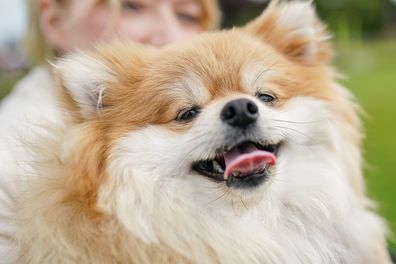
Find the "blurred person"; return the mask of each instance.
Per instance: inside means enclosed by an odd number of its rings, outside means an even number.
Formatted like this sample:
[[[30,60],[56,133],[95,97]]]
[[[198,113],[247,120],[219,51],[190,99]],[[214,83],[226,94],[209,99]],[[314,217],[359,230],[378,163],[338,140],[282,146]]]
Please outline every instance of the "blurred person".
[[[35,134],[45,133],[45,124],[49,122],[59,122],[62,113],[56,103],[55,83],[49,69],[47,62],[74,50],[86,50],[101,42],[107,42],[114,38],[121,39],[127,39],[158,47],[193,36],[198,33],[216,28],[219,21],[219,11],[215,0],[67,0],[29,0],[30,20],[26,44],[29,55],[32,61],[36,65],[27,76],[20,81],[0,105],[0,263],[15,263],[18,253],[13,238],[16,231],[13,227],[13,222],[15,195],[24,188],[22,183],[35,175],[29,175],[29,148],[20,142],[29,142]],[[14,170],[26,169],[26,177],[22,179],[13,178]]]

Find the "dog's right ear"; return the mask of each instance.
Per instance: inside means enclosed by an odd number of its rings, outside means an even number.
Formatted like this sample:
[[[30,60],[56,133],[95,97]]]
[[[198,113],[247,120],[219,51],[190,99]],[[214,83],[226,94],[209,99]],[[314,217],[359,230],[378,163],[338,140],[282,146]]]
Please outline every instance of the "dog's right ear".
[[[67,105],[78,113],[79,117],[83,119],[88,119],[96,117],[107,105],[116,104],[116,102],[112,102],[112,89],[125,80],[125,76],[128,76],[128,82],[132,81],[130,75],[142,68],[142,55],[144,52],[142,47],[129,43],[115,42],[111,44],[99,47],[95,51],[85,52],[77,52],[60,59],[52,64],[55,75],[62,89],[63,101],[67,102]]]
[[[77,109],[80,116],[85,119],[95,116],[96,112],[102,107],[102,99],[105,94],[107,83],[116,81],[116,76],[109,66],[108,66],[98,58],[94,57],[93,55],[82,53],[77,53],[58,60],[53,66],[55,74],[62,88],[62,96],[65,95],[64,101],[70,101],[73,107]]]

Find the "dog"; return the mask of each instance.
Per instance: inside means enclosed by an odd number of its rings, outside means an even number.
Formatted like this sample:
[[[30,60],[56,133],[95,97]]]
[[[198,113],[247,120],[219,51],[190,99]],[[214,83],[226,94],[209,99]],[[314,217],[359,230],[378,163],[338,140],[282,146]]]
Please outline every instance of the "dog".
[[[310,1],[272,2],[262,15],[244,27],[204,34],[187,41],[160,48],[149,47],[121,41],[99,47],[94,51],[75,53],[55,62],[53,67],[59,88],[59,97],[65,109],[63,125],[49,126],[48,133],[35,140],[34,178],[25,184],[25,191],[18,196],[17,235],[22,263],[362,263],[391,263],[386,248],[386,226],[365,194],[362,172],[361,142],[362,136],[358,107],[349,91],[337,83],[337,73],[331,65],[332,49],[326,27],[318,18]]]

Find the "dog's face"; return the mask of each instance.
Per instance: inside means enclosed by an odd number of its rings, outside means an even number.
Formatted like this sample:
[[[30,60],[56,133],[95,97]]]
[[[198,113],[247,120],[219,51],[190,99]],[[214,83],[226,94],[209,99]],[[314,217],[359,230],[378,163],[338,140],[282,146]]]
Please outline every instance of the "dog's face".
[[[356,118],[343,90],[334,84],[328,63],[331,56],[330,49],[325,41],[327,36],[308,2],[271,5],[263,15],[244,28],[203,35],[188,42],[157,49],[131,44],[117,43],[88,55],[76,55],[59,62],[56,67],[72,108],[76,111],[78,123],[77,143],[63,157],[73,160],[77,171],[84,171],[85,176],[72,178],[70,186],[74,195],[86,195],[97,206],[118,212],[120,218],[128,218],[127,209],[136,214],[146,215],[158,203],[164,212],[184,203],[190,210],[215,207],[218,213],[219,209],[254,206],[263,202],[275,208],[287,207],[289,202],[301,207],[308,206],[303,197],[324,197],[335,190],[342,192],[347,173],[342,160],[347,155],[354,156],[359,135],[354,129]],[[341,176],[335,180],[329,175],[338,169]],[[276,209],[270,213],[276,216]]]
[[[293,63],[275,51],[273,47],[261,43],[250,36],[239,32],[228,32],[202,38],[188,45],[173,46],[153,56],[152,61],[146,58],[147,65],[141,68],[144,76],[129,97],[125,96],[125,104],[122,108],[128,109],[129,113],[116,122],[123,125],[113,154],[141,175],[152,175],[165,185],[175,181],[175,186],[179,186],[181,181],[192,186],[194,192],[204,192],[203,197],[219,197],[224,194],[243,196],[262,193],[276,173],[283,155],[299,155],[300,149],[290,149],[290,144],[311,145],[314,138],[318,138],[325,119],[322,100],[326,99],[328,89],[325,78],[317,75],[325,70]],[[139,126],[131,129],[131,124]],[[209,189],[212,194],[206,194]]]

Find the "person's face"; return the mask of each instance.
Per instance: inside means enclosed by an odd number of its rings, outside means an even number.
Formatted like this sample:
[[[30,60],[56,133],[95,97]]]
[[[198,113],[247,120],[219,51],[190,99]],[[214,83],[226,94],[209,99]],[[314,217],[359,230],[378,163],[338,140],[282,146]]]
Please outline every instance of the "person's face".
[[[41,23],[44,35],[56,50],[63,52],[67,52],[77,48],[84,49],[91,47],[94,43],[105,41],[117,37],[123,39],[128,39],[155,46],[161,46],[176,41],[184,39],[201,31],[200,19],[203,11],[200,3],[196,0],[121,0],[121,9],[119,14],[115,16],[108,4],[104,3],[93,4],[91,1],[71,0],[64,3],[65,8],[51,11],[51,0],[42,0],[41,11]]]

